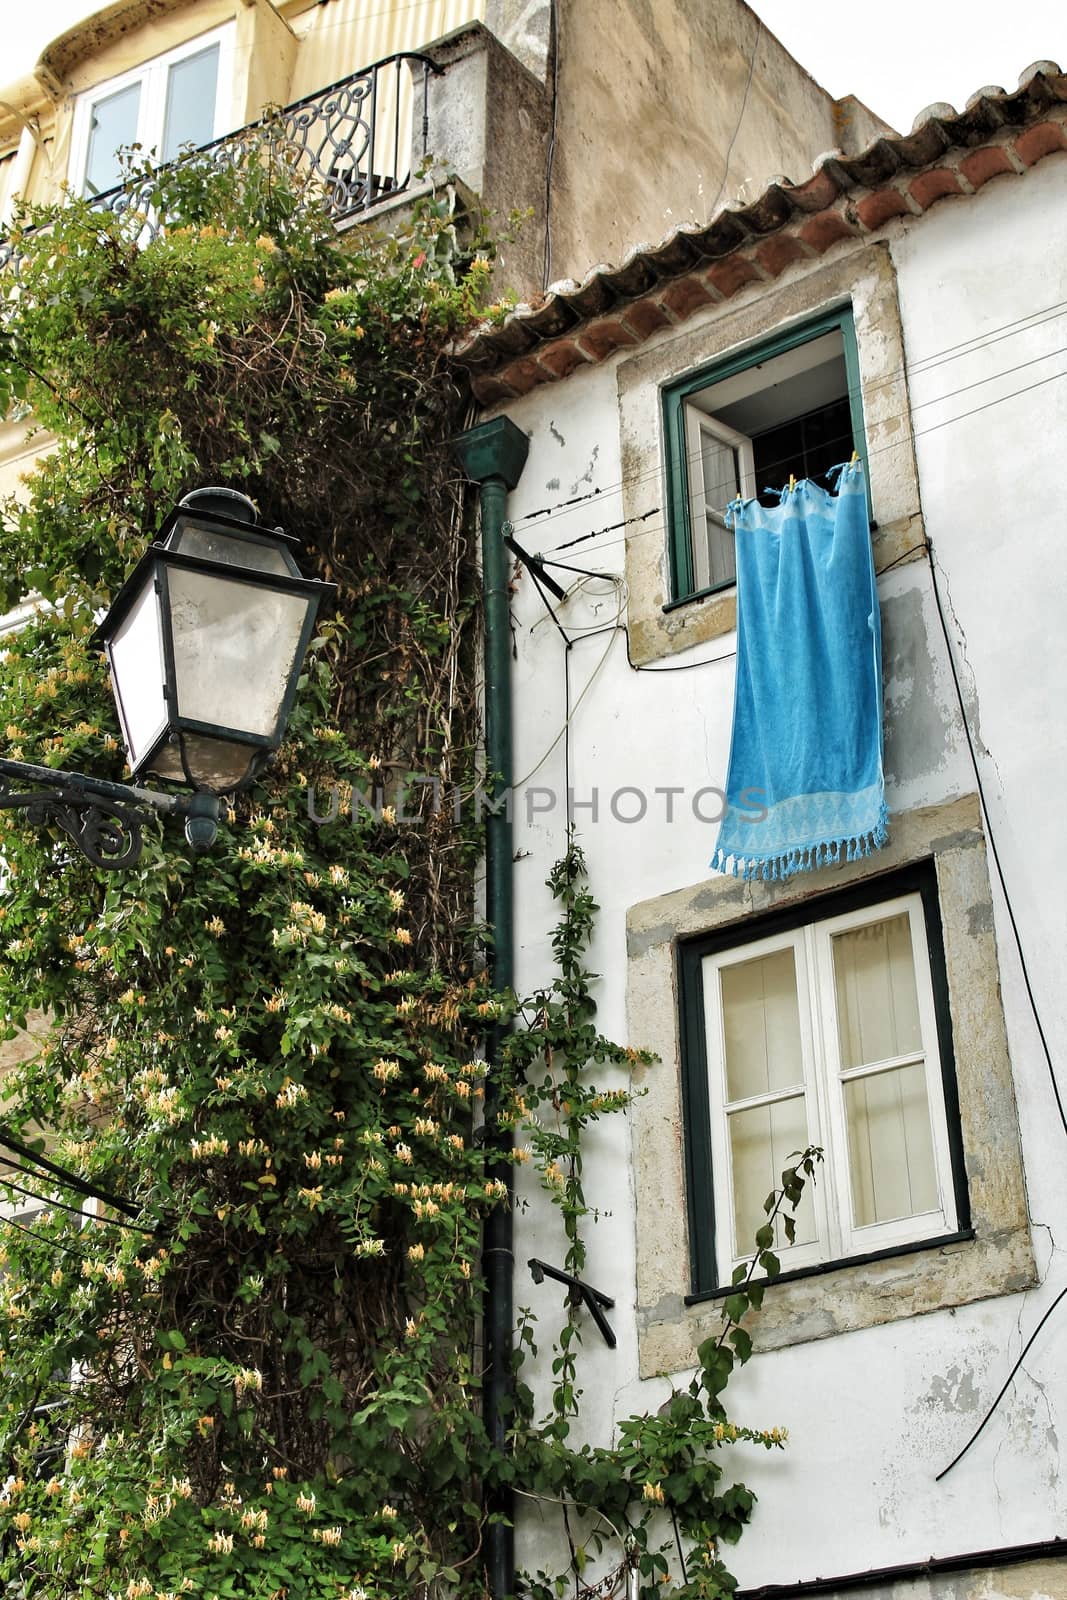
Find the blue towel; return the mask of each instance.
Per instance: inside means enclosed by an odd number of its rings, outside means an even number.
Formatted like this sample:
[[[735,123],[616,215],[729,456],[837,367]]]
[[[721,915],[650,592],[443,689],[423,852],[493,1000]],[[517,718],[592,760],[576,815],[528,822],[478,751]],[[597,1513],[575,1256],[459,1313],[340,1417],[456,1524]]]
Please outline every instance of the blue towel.
[[[729,508],[736,541],[738,616],[737,667],[732,742],[726,789],[727,806],[711,866],[747,878],[779,879],[829,863],[856,858],[885,843],[887,824],[883,774],[880,624],[863,475],[859,463],[840,469],[836,494],[803,479],[769,510],[753,499]]]

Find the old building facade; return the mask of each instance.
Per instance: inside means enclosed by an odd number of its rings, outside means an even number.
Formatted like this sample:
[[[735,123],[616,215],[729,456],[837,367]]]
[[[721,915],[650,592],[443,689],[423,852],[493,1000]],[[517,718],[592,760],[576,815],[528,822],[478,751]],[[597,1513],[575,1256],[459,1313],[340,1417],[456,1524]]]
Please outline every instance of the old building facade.
[[[902,139],[859,104],[827,97],[739,1],[519,6],[504,0],[436,0],[391,10],[344,0],[120,0],[53,43],[0,107],[0,191],[5,216],[68,185],[107,194],[119,180],[114,146],[135,141],[166,156],[223,138],[281,105],[327,139],[317,179],[337,187],[339,228],[385,220],[430,182],[451,182],[461,202],[531,213],[497,270],[523,303],[464,354],[484,417],[507,415],[531,442],[508,512],[520,545],[557,561],[559,635],[526,568],[516,569],[514,694],[518,987],[526,991],[548,978],[553,912],[543,882],[574,821],[602,912],[593,955],[604,1031],[656,1054],[628,1120],[590,1151],[588,1188],[598,1210],[587,1277],[615,1298],[616,1351],[587,1339],[581,1374],[590,1439],[606,1444],[624,1416],[657,1407],[695,1363],[760,1191],[797,1144],[821,1143],[828,1155],[786,1279],[769,1294],[736,1404],[755,1423],[789,1428],[789,1452],[738,1461],[762,1502],[736,1562],[743,1587],[843,1593],[859,1573],[875,1595],[1067,1594],[1056,1545],[1064,1508],[1058,1461],[1060,1362],[1055,1318],[1027,1345],[1063,1290],[1060,948],[1065,935],[1058,803],[1064,758],[1051,699],[1063,656],[1056,444],[1067,424],[1058,275],[1067,244],[1067,81],[1052,62],[1027,68],[1016,92],[983,91],[964,112],[932,107]],[[748,882],[710,872],[732,728],[737,608],[725,504],[788,469],[802,477],[856,451],[865,470],[881,616],[889,843],[877,853],[780,882]],[[858,1032],[898,1006],[901,1030],[842,1069],[843,992],[834,962],[879,942],[884,954],[856,978]],[[0,490],[9,494],[46,444],[24,417],[0,429]],[[516,1259],[552,1252],[551,1219],[532,1191],[518,1217]],[[530,1558],[559,1531],[550,1511],[524,1515],[519,1552]],[[763,1086],[734,1092],[726,1039],[741,1038]],[[775,1079],[750,1030],[797,1054],[796,1075]],[[964,1458],[939,1480],[1009,1378],[1007,1392]],[[534,1306],[551,1290],[521,1284],[515,1297]],[[634,129],[656,162],[633,160]],[[376,149],[344,142],[372,127]]]
[[[929,107],[908,137],[879,139],[857,158],[826,157],[803,182],[775,181],[759,197],[567,286],[469,346],[476,392],[529,436],[529,460],[508,505],[515,538],[568,593],[557,603],[519,563],[515,607],[515,834],[521,989],[545,981],[552,914],[541,882],[573,821],[603,910],[594,953],[605,1031],[659,1058],[640,1072],[626,1145],[598,1143],[586,1182],[600,1216],[592,1235],[587,1278],[616,1299],[617,1352],[589,1333],[580,1373],[599,1442],[628,1413],[655,1409],[691,1370],[782,1163],[810,1142],[826,1151],[818,1182],[754,1331],[760,1354],[732,1393],[746,1420],[789,1428],[786,1455],[737,1460],[762,1502],[735,1562],[745,1592],[1055,1595],[1063,1591],[1056,1318],[1030,1342],[1065,1287],[1057,1247],[1064,1135],[1058,949],[1064,934],[1057,796],[1064,758],[1053,702],[1062,651],[1051,605],[1065,584],[1056,538],[1055,443],[1067,421],[1055,261],[1063,250],[1067,82],[1053,63],[1036,63],[1013,92],[982,90],[963,113]],[[890,820],[886,847],[775,882],[710,871],[730,754],[737,641],[730,502],[854,453],[866,474],[884,664],[884,773]],[[515,1255],[522,1262],[547,1225],[531,1194]]]

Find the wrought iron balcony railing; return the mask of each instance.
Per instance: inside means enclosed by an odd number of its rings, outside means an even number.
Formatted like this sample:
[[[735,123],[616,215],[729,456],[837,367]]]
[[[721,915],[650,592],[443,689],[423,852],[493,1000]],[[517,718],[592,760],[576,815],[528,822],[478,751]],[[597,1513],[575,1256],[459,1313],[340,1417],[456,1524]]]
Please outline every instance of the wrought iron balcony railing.
[[[411,183],[417,158],[428,154],[429,78],[444,71],[429,56],[408,52],[388,57],[255,122],[184,154],[177,160],[206,159],[218,166],[237,165],[254,149],[286,163],[309,180],[337,224],[356,219],[383,200],[402,193]],[[155,237],[167,223],[152,206],[153,180],[147,178],[116,186],[91,198],[94,205],[120,215],[135,213],[144,220],[142,238]],[[11,264],[17,273],[19,252],[14,240],[0,238],[0,269]]]

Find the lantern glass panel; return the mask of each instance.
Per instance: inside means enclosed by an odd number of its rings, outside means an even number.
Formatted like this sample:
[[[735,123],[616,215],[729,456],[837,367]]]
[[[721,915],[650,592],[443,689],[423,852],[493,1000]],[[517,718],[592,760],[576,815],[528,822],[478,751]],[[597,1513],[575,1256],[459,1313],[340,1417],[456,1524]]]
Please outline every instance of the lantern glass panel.
[[[221,530],[193,523],[181,525],[174,538],[172,547],[184,555],[249,569],[283,575],[295,574],[297,569],[284,550],[277,545],[242,538],[231,530]]]
[[[134,601],[109,642],[110,661],[131,769],[137,768],[166,727],[167,713],[164,690],[165,675],[154,573],[150,573],[141,592]]]
[[[178,715],[184,721],[194,721],[268,738],[274,737],[296,659],[304,625],[313,598],[172,566],[168,576]]]
[[[187,732],[181,735],[181,746],[172,743],[163,745],[151,764],[151,772],[159,778],[181,784],[191,779],[196,786],[217,793],[227,793],[240,787],[258,750],[251,746]]]

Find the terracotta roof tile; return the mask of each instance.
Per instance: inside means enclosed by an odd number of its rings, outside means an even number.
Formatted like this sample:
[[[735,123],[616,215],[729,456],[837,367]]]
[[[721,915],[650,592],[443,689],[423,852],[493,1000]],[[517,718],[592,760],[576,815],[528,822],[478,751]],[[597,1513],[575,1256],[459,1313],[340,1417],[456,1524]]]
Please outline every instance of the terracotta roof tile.
[[[881,137],[855,158],[830,150],[815,161],[811,177],[799,184],[775,177],[752,204],[725,208],[706,224],[685,222],[656,244],[638,243],[619,266],[598,264],[582,280],[554,283],[537,306],[516,306],[503,323],[475,331],[457,353],[471,372],[474,394],[486,405],[568,375],[576,366],[606,360],[617,348],[639,342],[715,299],[728,298],[749,282],[776,276],[793,261],[825,251],[841,239],[882,228],[896,216],[920,214],[946,196],[965,196],[999,174],[1022,172],[1051,153],[1067,150],[1067,78],[1055,62],[1038,60],[1024,71],[1014,92],[990,85],[973,94],[962,112],[943,102],[925,107],[906,136]]]

